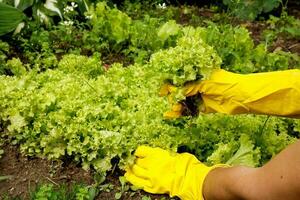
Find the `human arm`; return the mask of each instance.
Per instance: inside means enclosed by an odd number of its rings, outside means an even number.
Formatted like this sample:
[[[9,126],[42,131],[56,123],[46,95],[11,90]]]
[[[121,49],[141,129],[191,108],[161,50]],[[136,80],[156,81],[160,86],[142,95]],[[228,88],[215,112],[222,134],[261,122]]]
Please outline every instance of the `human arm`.
[[[200,93],[202,101],[199,110],[204,113],[210,113],[215,112],[229,114],[244,114],[248,113],[257,114],[262,114],[300,118],[300,70],[291,70],[271,72],[247,74],[239,74],[228,72],[224,70],[217,70],[211,74],[211,79],[198,82],[194,82],[186,84],[183,90],[185,96],[193,96]],[[171,111],[165,113],[166,118],[175,118],[181,116],[182,109],[178,103],[173,106]],[[167,95],[174,90],[174,85],[169,87],[163,87],[163,94]]]
[[[225,168],[218,168],[209,172],[205,179],[203,186],[203,193],[205,200],[216,200],[220,199],[225,200],[229,200],[233,199],[236,200],[241,199],[248,200],[283,200],[281,199],[290,200],[295,200],[300,199],[300,141],[297,142],[289,146],[263,166],[259,168],[252,168],[240,166]]]
[[[184,200],[189,200],[202,199],[202,193],[207,200],[222,199],[268,199],[273,200],[280,199],[291,200],[300,199],[300,154],[300,143],[296,142],[295,144],[288,147],[263,167],[259,168],[250,168],[241,166],[235,167],[224,167],[220,166],[209,168],[194,159],[192,163],[183,161],[177,156],[171,159],[164,159],[164,154],[169,158],[170,154],[161,153],[159,149],[157,154],[139,157],[137,163],[133,166],[139,166],[139,159],[147,160],[146,170],[128,169],[125,177],[132,183],[151,193],[167,193],[173,196],[179,196]],[[200,92],[203,99],[205,113],[212,112],[219,112],[229,114],[238,114],[247,113],[266,114],[291,117],[300,117],[300,71],[296,70],[248,75],[240,75],[220,70],[213,74],[210,80],[195,84],[190,84],[186,85],[186,96],[192,96]],[[174,104],[173,109],[167,117],[177,117],[181,115],[182,110],[178,104]],[[184,166],[178,168],[170,174],[170,169],[166,166],[176,166],[177,164]],[[176,192],[173,191],[174,179],[177,186],[179,186],[183,183],[185,190],[181,190],[181,187],[176,187]],[[163,95],[168,95],[169,85],[166,90],[163,90]],[[187,197],[186,194],[193,194]],[[187,174],[184,172],[193,172]]]
[[[135,152],[136,157],[134,165],[127,167],[125,177],[132,184],[150,193],[159,194],[169,194],[171,197],[176,196],[184,200],[203,200],[202,189],[204,180],[209,171],[221,167],[227,167],[227,165],[216,165],[209,167],[200,162],[194,155],[187,153],[178,153],[172,152],[158,148],[154,148],[146,146],[139,146]]]
[[[235,166],[231,167],[224,165],[216,165],[209,168],[196,159],[193,155],[186,153],[182,154],[172,153],[161,149],[142,146],[137,149],[136,154],[137,158],[134,165],[128,168],[125,175],[126,179],[134,185],[143,189],[148,192],[158,194],[168,194],[171,196],[177,196],[184,200],[242,200],[283,200],[293,200],[300,199],[300,141],[289,146],[266,164],[259,168],[253,168],[242,166]]]

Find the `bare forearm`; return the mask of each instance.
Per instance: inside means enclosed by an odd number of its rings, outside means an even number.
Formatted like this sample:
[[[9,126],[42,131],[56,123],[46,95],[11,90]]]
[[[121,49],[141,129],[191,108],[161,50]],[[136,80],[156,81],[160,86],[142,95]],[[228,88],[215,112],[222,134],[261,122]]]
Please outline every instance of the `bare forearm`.
[[[247,179],[251,178],[255,174],[257,169],[240,166],[236,167],[224,168],[218,168],[210,172],[207,176],[205,180],[203,189],[203,193],[205,200],[227,200],[236,199],[234,200],[240,199],[244,199],[245,194],[244,193],[245,185],[248,189],[248,182],[252,181]]]
[[[208,174],[204,183],[203,192],[205,200],[232,199],[267,199],[274,200],[281,199],[292,200],[300,199],[300,143],[299,141],[288,147],[263,167],[259,168],[251,168],[242,166],[226,168],[218,168],[212,171]]]

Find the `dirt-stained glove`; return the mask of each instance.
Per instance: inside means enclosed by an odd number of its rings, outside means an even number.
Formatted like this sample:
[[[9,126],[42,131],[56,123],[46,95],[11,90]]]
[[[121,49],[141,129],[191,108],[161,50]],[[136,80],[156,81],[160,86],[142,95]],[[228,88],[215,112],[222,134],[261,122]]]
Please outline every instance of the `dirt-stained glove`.
[[[224,70],[217,70],[211,74],[210,79],[197,83],[191,83],[186,85],[184,89],[184,95],[188,96],[192,96],[200,92],[203,102],[201,106],[201,111],[205,113],[218,112],[228,114],[240,114],[245,113],[264,114],[300,118],[300,70],[291,70],[271,72],[248,74],[245,75],[228,72]],[[177,111],[176,115],[170,115],[169,118],[176,118],[182,114]]]
[[[196,157],[188,153],[174,153],[158,148],[153,148],[146,146],[141,146],[136,149],[135,156],[137,157],[133,166],[127,168],[125,178],[131,183],[137,187],[141,188],[147,192],[157,194],[169,194],[171,197],[176,196],[184,200],[203,200],[202,191],[203,183],[206,176],[210,171],[218,167],[225,167],[228,165],[217,165],[209,167],[198,161]]]
[[[172,106],[171,110],[164,113],[164,117],[169,119],[176,118],[180,117],[182,115],[183,107],[180,103],[176,102],[175,103],[171,95],[171,94],[176,92],[178,89],[177,87],[171,84],[167,83],[163,85],[160,90],[160,96],[167,96],[169,102]]]

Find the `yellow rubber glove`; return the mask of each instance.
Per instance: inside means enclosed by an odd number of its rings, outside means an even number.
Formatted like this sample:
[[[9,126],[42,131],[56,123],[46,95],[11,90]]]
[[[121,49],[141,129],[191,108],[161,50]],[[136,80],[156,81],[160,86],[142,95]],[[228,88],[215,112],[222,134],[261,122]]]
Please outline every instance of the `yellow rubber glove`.
[[[230,114],[239,114],[243,113],[264,114],[300,118],[300,70],[291,70],[271,72],[250,74],[244,75],[228,72],[224,70],[217,70],[212,75],[209,80],[201,82],[198,86],[198,90],[201,94],[204,104],[204,113],[216,112]]]
[[[136,157],[135,164],[126,170],[125,177],[129,182],[138,187],[141,188],[147,192],[157,194],[168,194],[172,197],[177,196],[184,200],[203,200],[202,191],[203,183],[206,176],[211,170],[220,167],[224,167],[228,165],[217,165],[210,167],[208,167],[203,164],[193,155],[186,153],[179,154],[170,152],[159,148],[153,148],[146,146],[141,146],[137,148],[135,155]]]
[[[217,70],[211,74],[210,79],[200,82],[189,83],[184,88],[184,96],[192,96],[200,92],[203,101],[202,112],[207,113],[216,112],[228,114],[240,114],[244,113],[263,114],[300,118],[300,70],[291,70],[271,72],[248,74],[245,75],[228,72],[224,70]],[[182,106],[179,110],[178,107],[173,107],[171,111],[167,112],[167,118],[176,118],[181,116]]]
[[[179,103],[175,102],[174,104],[174,102],[170,94],[171,94],[177,91],[178,89],[178,88],[171,84],[167,83],[162,86],[160,90],[160,96],[167,96],[169,102],[172,106],[171,110],[164,113],[164,117],[168,119],[175,118],[177,118],[181,116],[183,110],[183,106]]]

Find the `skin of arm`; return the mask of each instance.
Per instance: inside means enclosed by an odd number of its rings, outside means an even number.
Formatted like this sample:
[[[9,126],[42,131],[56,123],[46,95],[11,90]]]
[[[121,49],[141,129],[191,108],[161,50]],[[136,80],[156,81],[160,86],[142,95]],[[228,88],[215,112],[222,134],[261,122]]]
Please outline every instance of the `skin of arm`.
[[[203,195],[205,200],[239,200],[237,199],[246,200],[300,200],[300,141],[298,141],[290,145],[263,166],[259,168],[254,168],[239,166],[224,168],[217,168],[208,173],[205,179],[203,189]]]

